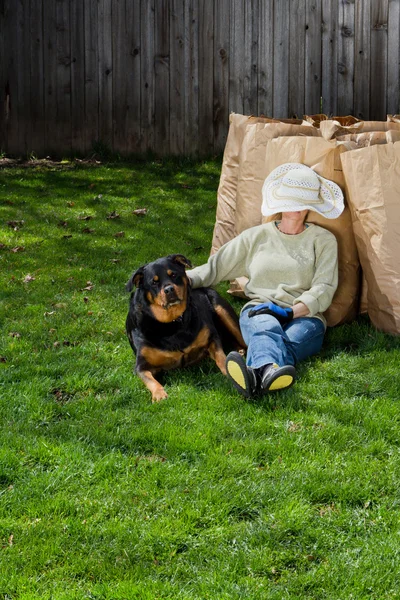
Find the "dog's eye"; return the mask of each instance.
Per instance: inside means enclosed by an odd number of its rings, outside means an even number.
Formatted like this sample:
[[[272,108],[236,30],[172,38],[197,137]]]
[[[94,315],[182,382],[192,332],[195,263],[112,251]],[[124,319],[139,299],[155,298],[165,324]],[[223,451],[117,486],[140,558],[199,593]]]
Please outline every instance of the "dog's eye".
[[[158,279],[153,279],[152,281],[152,285],[155,286],[159,285],[158,284]]]
[[[170,276],[172,278],[170,279],[175,279],[176,278],[176,274],[172,272]]]

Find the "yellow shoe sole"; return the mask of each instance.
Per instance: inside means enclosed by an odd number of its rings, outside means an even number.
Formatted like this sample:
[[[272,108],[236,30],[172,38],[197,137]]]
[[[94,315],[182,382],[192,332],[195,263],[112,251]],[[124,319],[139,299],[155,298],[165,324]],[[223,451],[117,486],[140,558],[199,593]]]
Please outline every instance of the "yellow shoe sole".
[[[292,384],[294,380],[293,376],[289,375],[282,375],[272,382],[273,383],[269,386],[268,390],[277,390],[286,388],[292,385]]]

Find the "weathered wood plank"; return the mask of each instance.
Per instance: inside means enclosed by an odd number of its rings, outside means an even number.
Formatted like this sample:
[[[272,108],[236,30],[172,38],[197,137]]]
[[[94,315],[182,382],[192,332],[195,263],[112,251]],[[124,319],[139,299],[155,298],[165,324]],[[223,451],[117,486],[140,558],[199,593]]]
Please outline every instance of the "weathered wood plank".
[[[387,45],[388,39],[388,0],[381,0],[371,4],[371,67],[370,82],[371,86],[370,91],[370,116],[371,120],[385,120],[387,112],[387,91],[388,87],[387,78],[387,73],[388,49]]]
[[[371,30],[370,19],[370,1],[366,2],[361,0],[357,0],[355,6],[355,23],[356,27],[355,34],[355,72],[357,75],[354,82],[354,102],[355,112],[354,116],[362,120],[366,119],[370,112],[370,98],[369,89],[371,84],[370,77],[371,56],[370,51],[370,34]]]
[[[286,118],[288,114],[289,76],[289,40],[288,31],[290,30],[289,21],[290,0],[275,0],[274,9],[274,56],[273,77],[274,81],[273,98],[273,116],[277,118]]]
[[[174,83],[174,78],[181,75],[174,72],[172,63],[170,72],[170,0],[159,0],[155,16],[155,82],[157,89],[157,93],[155,96],[155,146],[159,155],[167,155],[170,151],[170,76],[172,86]]]
[[[245,35],[244,31],[245,17],[245,9],[244,0],[231,0],[230,23],[230,70],[229,93],[229,103],[230,111],[242,114],[244,113],[244,84],[245,68],[244,57]]]
[[[322,50],[321,46],[322,40],[321,29],[322,11],[321,0],[307,0],[306,7],[306,34],[305,63],[305,110],[307,114],[315,114],[321,112],[321,89],[322,71],[321,67],[322,55]]]
[[[71,137],[72,133],[71,124],[71,64],[72,58],[71,54],[70,21],[69,0],[57,0],[56,5],[56,39],[57,43],[56,58],[56,105],[57,119],[56,136],[57,152],[59,155],[71,153]]]
[[[46,120],[45,127],[45,147],[48,154],[57,154],[59,149],[56,130],[57,128],[57,31],[56,6],[54,2],[43,2],[43,21],[44,43],[44,73],[45,95],[44,99]]]
[[[199,150],[199,122],[198,118],[199,112],[199,17],[198,0],[185,1],[185,63],[184,68],[186,85],[185,104],[185,154],[191,154],[196,155]]]
[[[7,151],[7,117],[9,113],[9,94],[8,71],[8,50],[11,46],[9,38],[9,29],[7,26],[9,8],[7,1],[0,3],[0,32],[3,32],[0,36],[0,152],[2,153]]]
[[[84,36],[85,32],[84,11],[84,4],[79,0],[70,0],[70,4],[71,26],[70,30],[71,38],[71,143],[72,151],[82,154],[87,150],[85,143],[85,137],[82,130],[82,126],[85,118],[85,64],[84,59],[85,53]]]
[[[25,155],[31,152],[32,148],[30,144],[31,138],[31,92],[30,79],[31,63],[30,30],[29,24],[30,16],[30,0],[16,0],[17,22],[16,24],[17,28],[16,66],[17,72],[17,105],[14,104],[14,117],[16,113],[18,121],[17,145],[20,153]]]
[[[288,110],[288,117],[302,118],[305,113],[305,67],[306,31],[306,14],[304,10],[304,0],[292,0],[290,7],[290,38],[289,54],[290,58],[289,71],[289,87]]]
[[[31,67],[30,74],[30,86],[34,93],[31,93],[31,104],[30,108],[31,122],[31,127],[30,146],[33,152],[38,156],[43,156],[45,149],[45,121],[44,98],[44,76],[43,53],[43,19],[42,0],[31,0],[30,7],[30,33],[29,37],[30,43]]]
[[[400,87],[399,69],[400,59],[400,4],[399,0],[389,0],[388,29],[388,61],[387,72],[388,76],[387,93],[387,112],[390,114],[398,114],[400,111],[400,97],[399,93]]]
[[[342,0],[339,9],[339,49],[338,76],[337,92],[338,96],[337,107],[339,115],[350,115],[354,114],[354,47],[355,25],[354,17],[355,13],[354,0]]]
[[[99,138],[99,64],[98,33],[98,0],[85,0],[84,5],[84,50],[85,72],[84,103],[84,121],[81,125],[84,146],[88,152]]]
[[[258,110],[258,81],[257,68],[258,40],[259,8],[260,0],[247,0],[245,4],[245,30],[244,63],[244,110],[245,114],[251,114],[256,115]]]
[[[116,151],[126,155],[128,150],[127,146],[126,131],[127,103],[127,87],[129,80],[127,76],[126,60],[127,56],[126,5],[126,0],[113,0],[112,7],[112,115],[112,148]]]
[[[127,30],[129,49],[127,64],[128,81],[127,92],[127,103],[128,107],[127,120],[127,133],[128,147],[130,152],[139,152],[141,147],[140,135],[141,129],[141,114],[140,110],[141,94],[140,76],[141,70],[141,42],[140,38],[141,22],[141,6],[139,1],[132,2],[128,1],[126,7]]]
[[[230,4],[229,0],[215,0],[214,7],[215,36],[214,51],[214,78],[213,101],[214,152],[222,152],[224,148],[226,140],[227,130],[229,126],[229,54],[230,50],[229,29],[225,24],[229,22],[230,14]]]
[[[263,0],[260,4],[259,19],[258,46],[258,115],[272,116],[273,112],[273,60],[274,48],[273,44],[274,40],[273,33],[273,0]]]
[[[141,102],[141,151],[155,150],[155,137],[154,133],[155,111],[155,84],[154,61],[154,28],[155,20],[154,16],[155,10],[155,5],[154,0],[141,0]]]
[[[170,99],[169,111],[170,115],[170,149],[173,154],[183,154],[184,150],[184,146],[185,104],[186,82],[184,78],[184,52],[185,48],[184,21],[184,3],[180,0],[170,0],[171,5],[170,20]]]
[[[99,141],[107,147],[112,149],[113,137],[113,67],[112,44],[113,35],[112,26],[112,0],[98,0],[98,33],[99,63]]]
[[[338,115],[337,100],[338,71],[338,4],[337,0],[322,0],[322,83],[321,87],[322,95],[322,112],[329,115]]]
[[[213,121],[213,69],[214,47],[214,37],[212,5],[208,0],[199,0],[199,93],[198,97],[199,109],[198,122],[199,120],[199,152],[203,155],[208,155],[212,153],[214,148],[213,139],[214,134]]]

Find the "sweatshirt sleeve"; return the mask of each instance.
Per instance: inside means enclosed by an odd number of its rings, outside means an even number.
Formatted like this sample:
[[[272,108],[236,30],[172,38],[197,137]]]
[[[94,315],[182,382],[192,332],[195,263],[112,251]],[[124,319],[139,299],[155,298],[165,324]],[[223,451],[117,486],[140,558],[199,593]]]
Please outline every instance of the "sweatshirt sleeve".
[[[187,271],[187,275],[191,278],[192,288],[215,286],[221,281],[228,280],[247,275],[247,261],[249,242],[245,231],[233,239],[220,248],[214,255],[210,256],[207,263]]]
[[[293,303],[295,304],[302,302],[307,306],[310,312],[309,316],[314,316],[318,313],[323,313],[331,304],[338,285],[338,248],[335,236],[331,232],[326,232],[328,235],[321,236],[315,240],[315,272],[310,289],[302,293]]]

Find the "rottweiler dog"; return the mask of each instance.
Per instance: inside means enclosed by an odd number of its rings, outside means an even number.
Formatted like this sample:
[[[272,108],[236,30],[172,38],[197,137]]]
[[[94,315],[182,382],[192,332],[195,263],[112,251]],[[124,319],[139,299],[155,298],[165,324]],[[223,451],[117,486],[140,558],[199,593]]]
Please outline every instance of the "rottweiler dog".
[[[225,362],[226,358],[223,348],[224,343],[239,349],[246,348],[240,331],[238,318],[233,309],[216,291],[210,288],[192,289],[185,270],[192,266],[189,260],[181,254],[172,254],[142,266],[133,273],[126,286],[127,291],[131,292],[129,311],[126,320],[126,329],[128,338],[136,357],[135,372],[143,381],[152,394],[152,401],[157,402],[167,397],[165,389],[155,378],[155,374],[161,371],[194,364],[208,355],[214,360],[222,373],[226,374]]]

